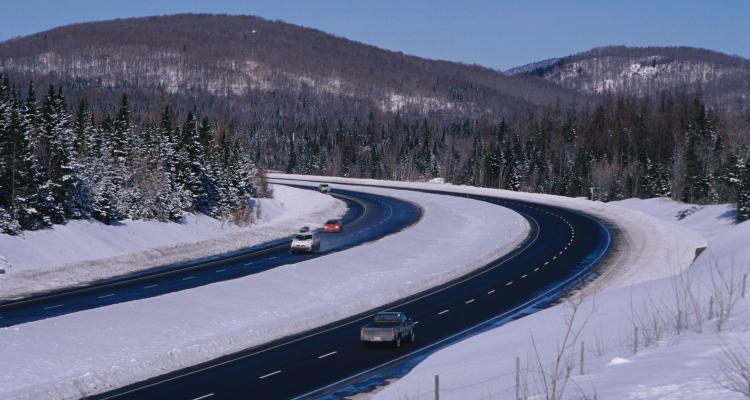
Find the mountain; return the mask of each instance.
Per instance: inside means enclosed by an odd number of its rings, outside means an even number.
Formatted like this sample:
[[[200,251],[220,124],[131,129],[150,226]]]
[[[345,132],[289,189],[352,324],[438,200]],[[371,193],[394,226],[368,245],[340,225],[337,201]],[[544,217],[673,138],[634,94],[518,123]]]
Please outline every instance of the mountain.
[[[507,71],[508,74],[541,77],[548,81],[585,94],[602,94],[606,93],[629,94],[639,96],[655,95],[665,90],[700,90],[709,104],[743,108],[750,99],[750,60],[737,56],[732,56],[709,50],[687,47],[637,47],[609,46],[595,49],[566,57],[548,60],[523,66]]]
[[[422,112],[480,112],[515,109],[573,98],[573,93],[542,80],[507,76],[500,72],[479,66],[425,59],[367,45],[300,26],[248,16],[182,14],[178,15],[126,19],[70,25],[0,43],[0,70],[18,81],[33,79],[39,82],[63,83],[63,88],[89,92],[88,95],[105,95],[114,89],[127,89],[147,107],[157,96],[188,99],[185,103],[221,104],[217,110],[227,105],[239,115],[249,110],[250,101],[235,101],[248,95],[286,95],[294,98],[300,95],[321,107],[352,107],[352,102],[384,111],[413,109]]]

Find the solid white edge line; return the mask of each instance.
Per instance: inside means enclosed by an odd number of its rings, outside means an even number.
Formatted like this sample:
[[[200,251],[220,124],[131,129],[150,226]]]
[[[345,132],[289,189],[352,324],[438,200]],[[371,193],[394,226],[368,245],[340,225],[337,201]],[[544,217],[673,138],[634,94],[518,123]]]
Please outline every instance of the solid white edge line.
[[[242,355],[235,358],[178,375],[140,387],[129,390],[125,392],[102,398],[104,400],[115,398],[127,394],[133,393],[151,387],[201,372],[210,369],[276,349],[311,337],[320,335],[329,331],[366,320],[370,319],[375,314],[368,314],[357,319],[317,332],[283,343],[251,353]],[[512,255],[501,262],[475,274],[471,274],[447,286],[412,299],[408,300],[393,307],[394,308],[403,306],[444,291],[448,289],[483,275],[499,267],[522,254],[523,250]],[[538,241],[541,231],[537,220],[520,211],[519,214],[528,216],[529,220],[533,222],[536,227],[536,234],[526,245],[524,249],[529,248]],[[303,398],[303,396],[296,398]]]
[[[325,386],[314,389],[314,390],[293,398],[292,400],[297,400],[307,398],[313,393],[329,388],[333,387],[341,383],[367,374],[378,369],[398,362],[421,352],[437,347],[446,342],[477,328],[485,325],[490,322],[499,320],[543,299],[549,294],[574,281],[587,270],[578,273],[545,292],[523,304],[519,305],[512,309],[483,321],[443,339],[428,345],[422,348],[403,355],[397,358],[360,372]],[[590,263],[588,267],[595,265],[603,258],[606,253],[603,253]],[[611,235],[609,231],[605,226],[605,231],[607,235],[607,249],[611,244]],[[605,225],[596,220],[591,218],[595,222],[603,226]],[[583,216],[585,215],[572,210],[570,211]]]
[[[261,376],[257,379],[260,379],[261,380],[280,373],[282,372],[282,370],[278,370],[273,372],[272,372],[268,374]]]
[[[322,359],[328,357],[337,353],[337,351],[332,351],[332,352],[325,354],[322,355],[317,357],[318,359]]]

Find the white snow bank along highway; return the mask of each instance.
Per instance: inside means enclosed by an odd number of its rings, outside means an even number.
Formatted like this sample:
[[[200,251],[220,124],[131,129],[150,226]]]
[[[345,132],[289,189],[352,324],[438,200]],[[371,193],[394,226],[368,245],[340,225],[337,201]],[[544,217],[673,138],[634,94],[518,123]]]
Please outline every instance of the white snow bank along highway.
[[[333,183],[345,183],[433,190],[455,193],[464,193],[514,199],[567,208],[583,212],[608,222],[619,229],[615,246],[615,252],[600,270],[601,275],[597,283],[599,288],[623,287],[634,283],[647,281],[674,275],[688,268],[695,257],[696,248],[705,247],[705,240],[701,234],[685,226],[661,220],[643,212],[609,203],[595,202],[580,198],[573,198],[554,195],[529,193],[437,183],[404,182],[392,181],[284,174],[268,174],[268,178],[285,179],[299,179]]]
[[[110,226],[94,221],[71,221],[64,225],[56,225],[50,229],[28,232],[21,236],[0,235],[0,261],[5,257],[11,266],[0,278],[0,298],[7,298],[81,284],[145,269],[239,250],[293,234],[303,225],[320,226],[325,219],[341,217],[346,211],[346,204],[330,196],[285,186],[274,187],[275,198],[260,200],[260,217],[254,224],[242,227],[203,215],[188,214],[183,223],[148,221],[127,221]]]
[[[123,303],[1,329],[0,399],[75,398],[129,384],[231,353],[281,337],[323,325],[399,299],[461,276],[510,251],[528,237],[529,225],[519,214],[493,204],[463,198],[375,188],[353,189],[401,198],[423,207],[423,219],[407,229],[374,242],[318,258],[280,267],[250,276],[146,299]],[[451,232],[436,236],[435,232]]]
[[[687,270],[679,264],[671,267],[684,272],[672,277],[643,281],[650,273],[640,275],[632,286],[590,293],[584,298],[572,323],[574,339],[564,343],[564,335],[573,310],[571,303],[552,307],[484,333],[439,351],[429,357],[404,377],[374,396],[378,400],[432,398],[434,375],[440,375],[441,399],[514,399],[516,394],[515,358],[519,356],[521,362],[520,391],[522,398],[545,398],[545,393],[556,380],[559,399],[595,398],[620,400],[639,399],[691,399],[720,400],[747,398],[726,388],[733,383],[725,369],[734,355],[740,360],[750,360],[750,294],[742,299],[742,277],[750,271],[750,222],[733,224],[733,210],[729,205],[697,206],[661,199],[629,199],[607,205],[639,210],[655,216],[667,226],[688,228],[702,233],[708,240],[708,247]],[[554,379],[555,358],[560,354],[559,375]],[[739,389],[747,390],[748,380],[739,379]],[[564,378],[569,371],[572,376],[569,381]],[[581,366],[581,347],[585,361]],[[629,271],[637,272],[638,264]]]

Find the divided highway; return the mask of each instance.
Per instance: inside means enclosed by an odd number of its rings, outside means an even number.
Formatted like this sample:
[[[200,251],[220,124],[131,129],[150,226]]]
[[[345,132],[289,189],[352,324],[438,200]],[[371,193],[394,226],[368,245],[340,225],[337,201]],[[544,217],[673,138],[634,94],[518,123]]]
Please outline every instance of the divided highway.
[[[335,190],[332,195],[347,202],[349,209],[343,220],[345,230],[340,234],[324,234],[320,252],[310,255],[293,255],[289,253],[290,238],[281,239],[228,255],[209,258],[188,264],[163,267],[99,282],[79,288],[64,290],[17,300],[0,302],[0,327],[4,327],[118,303],[151,297],[257,273],[286,264],[290,264],[342,250],[392,234],[416,222],[421,216],[420,208],[411,203],[390,197],[353,191]]]
[[[458,280],[333,324],[139,383],[93,397],[100,399],[260,399],[317,398],[327,395],[338,397],[336,390],[416,355],[430,351],[491,323],[514,317],[531,308],[554,300],[564,288],[584,278],[609,252],[612,241],[611,232],[605,225],[593,218],[571,210],[545,205],[473,195],[459,195],[496,204],[517,211],[527,219],[532,227],[529,237],[511,253]],[[359,341],[359,330],[377,311],[404,311],[417,321],[416,331],[417,341],[398,349],[390,346],[364,347]]]

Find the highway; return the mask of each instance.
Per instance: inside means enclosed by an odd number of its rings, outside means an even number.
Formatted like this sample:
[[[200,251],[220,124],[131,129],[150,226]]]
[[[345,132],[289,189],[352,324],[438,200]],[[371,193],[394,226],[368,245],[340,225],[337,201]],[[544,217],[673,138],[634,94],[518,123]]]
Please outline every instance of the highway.
[[[532,228],[529,237],[512,252],[457,280],[339,322],[182,370],[171,373],[93,397],[99,399],[269,399],[339,397],[339,390],[407,360],[429,352],[493,324],[521,316],[558,298],[563,291],[587,277],[611,249],[612,231],[594,218],[569,210],[552,206],[490,197],[461,195],[516,210],[528,220]],[[377,312],[385,310],[403,311],[416,320],[417,341],[398,349],[390,346],[366,347],[359,342],[359,329]]]
[[[283,265],[295,263],[365,243],[399,231],[417,221],[421,216],[420,208],[411,203],[390,197],[374,195],[360,192],[338,190],[331,194],[348,204],[347,214],[342,219],[344,230],[341,234],[323,234],[320,251],[312,255],[294,255],[289,252],[290,238],[280,239],[231,254],[212,257],[180,265],[170,265],[94,283],[81,287],[56,291],[16,300],[0,302],[0,328],[99,307],[151,297],[254,274]]]

